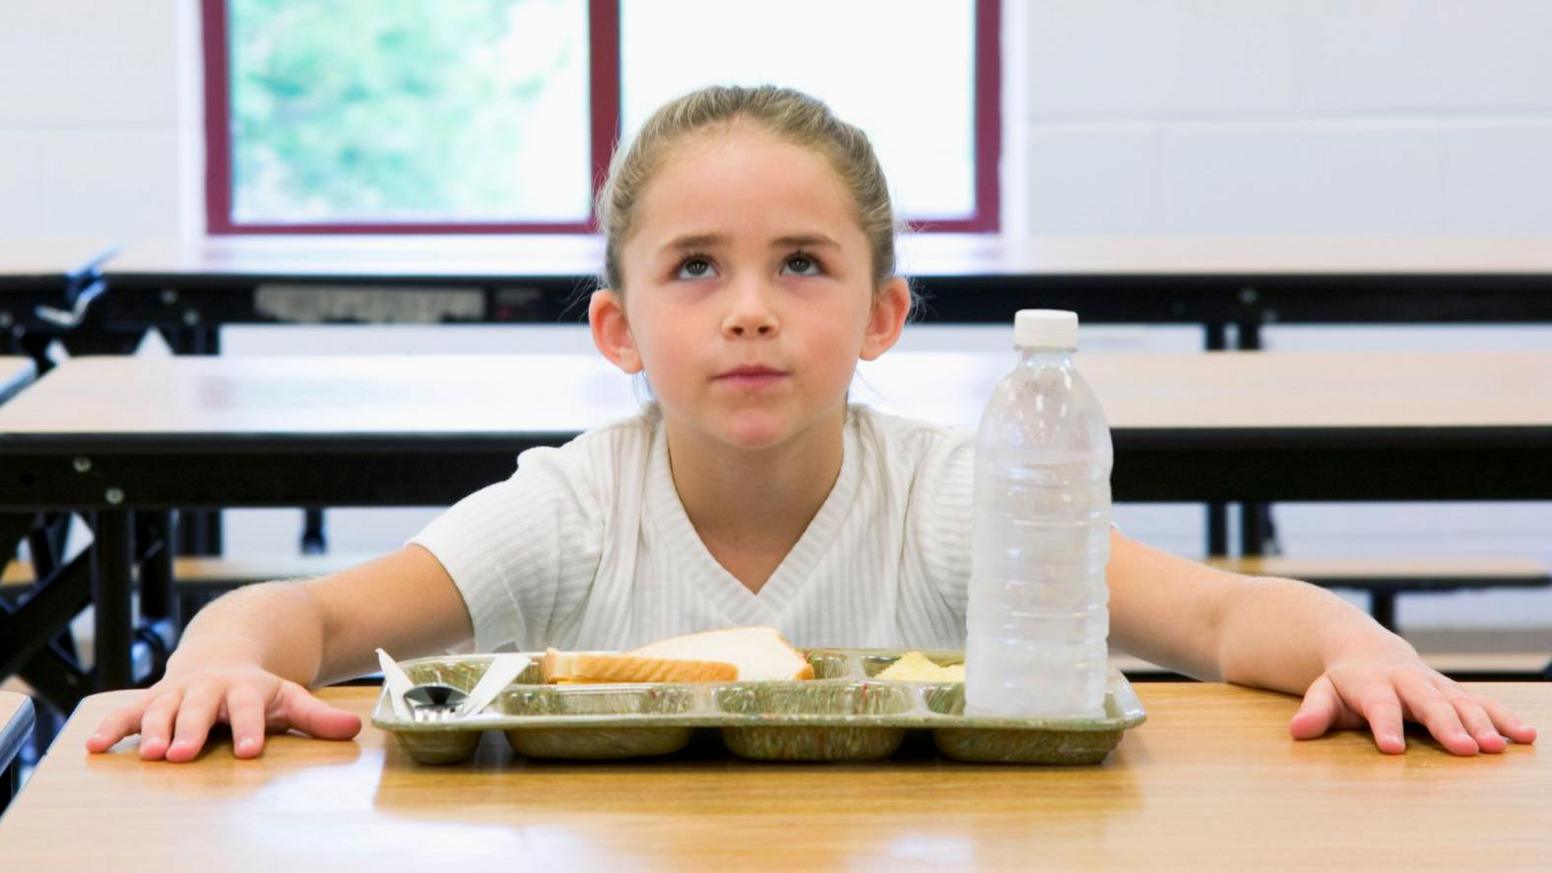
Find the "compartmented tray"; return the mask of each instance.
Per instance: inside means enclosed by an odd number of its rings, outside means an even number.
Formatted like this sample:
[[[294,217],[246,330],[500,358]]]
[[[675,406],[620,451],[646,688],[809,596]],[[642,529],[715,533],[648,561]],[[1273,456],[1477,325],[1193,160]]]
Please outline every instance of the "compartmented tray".
[[[1125,730],[1143,723],[1146,715],[1132,687],[1117,669],[1110,669],[1102,717],[1015,719],[964,715],[964,683],[884,680],[875,677],[904,654],[904,650],[816,649],[803,651],[816,672],[814,680],[679,684],[543,685],[536,654],[532,665],[483,713],[446,722],[418,722],[398,718],[384,688],[372,716],[373,725],[392,734],[414,760],[428,764],[458,763],[471,757],[484,731],[501,731],[518,754],[534,758],[615,759],[669,755],[686,747],[697,731],[717,732],[729,753],[746,759],[785,761],[863,761],[888,757],[912,734],[926,733],[941,754],[958,761],[1037,764],[1091,764],[1101,762],[1119,743]],[[402,665],[414,683],[440,682],[467,691],[481,678],[491,656],[447,656],[404,661]],[[925,651],[926,657],[941,665],[963,663],[963,652]]]

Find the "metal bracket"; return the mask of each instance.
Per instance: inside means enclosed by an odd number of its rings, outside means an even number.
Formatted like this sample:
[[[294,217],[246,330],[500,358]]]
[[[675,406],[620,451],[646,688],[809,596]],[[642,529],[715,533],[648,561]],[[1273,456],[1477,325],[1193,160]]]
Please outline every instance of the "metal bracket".
[[[41,304],[35,306],[35,314],[38,319],[59,328],[67,330],[74,329],[84,323],[87,312],[90,306],[106,287],[105,281],[99,278],[83,288],[76,294],[71,310],[66,310]]]

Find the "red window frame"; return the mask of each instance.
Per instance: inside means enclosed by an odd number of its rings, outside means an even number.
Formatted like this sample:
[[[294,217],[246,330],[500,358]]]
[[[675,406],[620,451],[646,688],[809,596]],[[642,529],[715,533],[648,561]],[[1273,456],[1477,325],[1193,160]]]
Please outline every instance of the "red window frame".
[[[501,233],[592,233],[598,228],[591,218],[584,222],[521,222],[239,223],[232,219],[232,168],[227,0],[201,0],[203,25],[205,138],[206,152],[205,195],[207,233],[211,235],[274,234],[478,234]],[[1001,81],[1000,32],[1000,0],[976,0],[974,102],[975,209],[969,218],[944,219],[912,218],[913,225],[926,232],[996,232],[1000,226]],[[589,0],[590,105],[592,186],[594,196],[605,177],[619,125],[620,98],[619,0]]]

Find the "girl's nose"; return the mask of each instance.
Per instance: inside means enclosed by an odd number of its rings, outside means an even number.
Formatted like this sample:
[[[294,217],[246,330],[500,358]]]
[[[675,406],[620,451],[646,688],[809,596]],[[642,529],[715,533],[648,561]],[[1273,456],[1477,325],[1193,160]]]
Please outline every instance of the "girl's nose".
[[[778,332],[779,323],[767,300],[763,289],[753,282],[745,282],[736,289],[732,304],[724,319],[723,328],[724,334],[730,338],[763,337],[773,336]]]

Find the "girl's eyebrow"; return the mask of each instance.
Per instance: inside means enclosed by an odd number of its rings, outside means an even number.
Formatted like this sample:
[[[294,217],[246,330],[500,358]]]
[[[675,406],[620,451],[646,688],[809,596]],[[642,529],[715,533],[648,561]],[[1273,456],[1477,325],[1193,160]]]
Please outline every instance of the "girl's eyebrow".
[[[820,247],[839,248],[839,243],[827,236],[816,233],[784,236],[774,240],[771,244],[771,248],[815,248]]]
[[[660,248],[660,252],[677,252],[701,250],[729,245],[731,238],[726,234],[714,233],[684,235],[673,239]],[[774,249],[783,248],[840,248],[839,243],[824,234],[816,233],[806,233],[782,236],[773,240],[769,246]]]
[[[709,233],[707,234],[693,234],[677,237],[661,247],[660,252],[697,250],[726,245],[731,240],[727,234]]]

